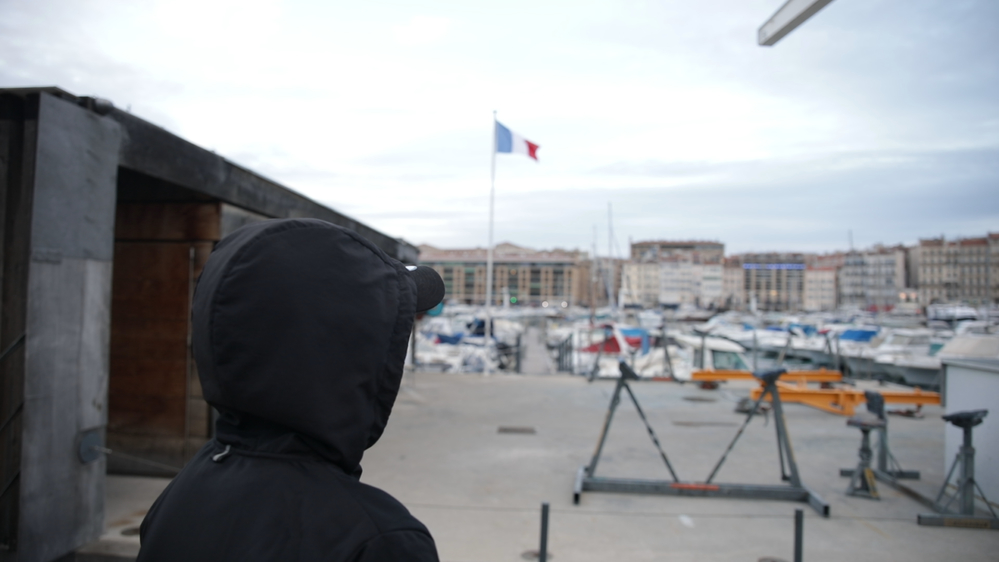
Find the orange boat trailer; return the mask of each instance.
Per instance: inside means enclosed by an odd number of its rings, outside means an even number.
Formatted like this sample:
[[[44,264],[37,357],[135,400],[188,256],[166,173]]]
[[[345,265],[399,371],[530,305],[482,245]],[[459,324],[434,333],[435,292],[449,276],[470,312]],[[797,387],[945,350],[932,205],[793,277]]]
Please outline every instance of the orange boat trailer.
[[[784,374],[776,384],[783,402],[804,404],[831,413],[852,417],[857,406],[865,403],[866,399],[863,390],[845,386],[833,388],[817,388],[808,386],[809,383],[839,383],[844,379],[839,371],[828,371],[823,369],[814,371],[795,371]],[[912,404],[916,405],[931,404],[940,404],[940,396],[938,392],[923,391],[917,387],[912,390],[897,390],[879,389],[878,392],[883,396],[885,403]],[[692,380],[697,381],[757,380],[750,371],[697,371],[692,374]],[[752,389],[750,397],[754,400],[758,399],[764,389],[762,385]]]

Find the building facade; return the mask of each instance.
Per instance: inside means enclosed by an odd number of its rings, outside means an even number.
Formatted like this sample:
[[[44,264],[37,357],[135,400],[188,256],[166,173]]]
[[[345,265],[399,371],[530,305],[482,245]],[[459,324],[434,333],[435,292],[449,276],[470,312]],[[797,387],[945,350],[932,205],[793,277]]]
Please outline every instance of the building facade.
[[[758,310],[775,311],[788,311],[801,310],[804,304],[804,273],[809,256],[801,253],[748,253],[733,257],[730,268],[737,264],[743,271],[743,288],[745,301],[750,308],[753,302]]]
[[[659,305],[661,285],[661,266],[657,263],[639,263],[629,262],[622,265],[621,293],[620,304],[624,306],[635,306],[645,308],[653,308]]]
[[[837,267],[809,267],[804,272],[804,289],[803,296],[804,310],[810,312],[835,310],[838,304],[837,277]]]
[[[925,305],[937,303],[962,302],[972,305],[996,304],[999,300],[999,233],[989,233],[984,237],[967,238],[947,241],[943,237],[919,240],[918,253],[919,303]]]
[[[677,259],[671,259],[658,264],[660,272],[660,286],[658,301],[661,305],[674,306],[685,304],[695,304],[699,296],[697,284],[695,280],[695,266],[689,261]]]
[[[630,243],[631,262],[659,262],[674,259],[686,260],[696,264],[721,264],[724,257],[724,243],[712,241],[643,241]]]
[[[507,243],[495,246],[493,260],[493,305],[537,305],[568,306],[582,303],[586,300],[580,297],[589,293],[587,276],[579,265],[588,259],[586,252],[561,250],[539,251]],[[420,263],[434,268],[444,280],[446,292],[445,301],[469,304],[486,304],[487,249],[481,248],[459,249],[442,249],[423,244],[420,248]]]
[[[709,264],[694,265],[695,292],[698,296],[694,303],[705,308],[715,308],[723,305],[723,293],[724,289],[723,280],[723,267],[721,263],[713,263]]]
[[[724,245],[718,242],[698,241],[647,241],[631,243],[631,262],[624,267],[627,290],[622,296],[627,295],[628,303],[645,307],[692,305],[708,308],[720,306],[723,302],[723,262]]]
[[[876,246],[870,250],[846,253],[844,264],[839,273],[839,303],[844,306],[865,308],[890,309],[902,300],[907,288],[906,248],[900,246],[890,247]]]
[[[746,295],[744,279],[745,275],[740,261],[736,258],[725,258],[722,270],[723,285],[722,296],[722,306],[728,309],[737,310],[744,310],[747,306]]]

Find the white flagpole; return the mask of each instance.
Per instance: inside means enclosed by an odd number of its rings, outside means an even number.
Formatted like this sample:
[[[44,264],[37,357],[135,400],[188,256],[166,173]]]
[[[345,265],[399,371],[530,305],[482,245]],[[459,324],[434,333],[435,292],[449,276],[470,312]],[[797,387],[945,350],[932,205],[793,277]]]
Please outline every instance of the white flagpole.
[[[494,211],[495,176],[497,144],[496,135],[496,110],[493,111],[494,122],[492,132],[491,177],[491,182],[489,202],[489,224],[487,258],[486,289],[484,344],[486,355],[484,363],[484,375],[490,375],[489,359],[492,335],[491,315],[493,282],[493,258],[494,246],[493,241]]]

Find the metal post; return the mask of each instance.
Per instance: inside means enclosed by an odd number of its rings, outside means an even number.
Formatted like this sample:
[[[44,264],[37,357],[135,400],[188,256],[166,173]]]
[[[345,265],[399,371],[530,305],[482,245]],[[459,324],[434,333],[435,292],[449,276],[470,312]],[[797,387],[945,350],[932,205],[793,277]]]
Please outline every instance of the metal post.
[[[700,363],[699,367],[701,370],[705,369],[706,341],[707,334],[703,333],[701,336],[701,346]]]
[[[840,342],[840,335],[838,332],[836,335],[836,364],[835,368],[838,370],[843,371],[843,362],[841,353]]]
[[[594,363],[588,378],[591,382],[599,375],[600,367],[600,360],[602,356],[603,350],[606,344],[606,340],[608,336],[606,328],[602,328],[601,332],[604,339],[598,344],[597,353]],[[592,329],[590,333],[592,334]]]
[[[608,202],[608,267],[606,280],[606,284],[608,296],[608,303],[613,317],[617,319],[616,308],[613,292],[614,286],[614,271],[615,267],[613,261],[614,257],[613,248],[612,210],[612,203]]]
[[[785,360],[791,344],[792,334],[789,330],[788,332],[788,336],[784,347],[780,353],[777,363],[778,368],[783,366]]]
[[[622,388],[626,383],[624,376],[618,379],[606,416],[604,424],[593,456],[591,462],[586,471],[588,476],[594,476],[595,472],[612,420],[615,411],[620,401],[620,395]]]
[[[963,451],[959,451],[952,464],[944,481],[944,484],[941,488],[933,503],[937,512],[946,512],[952,499],[953,501],[953,495],[946,505],[941,506],[940,502],[945,495],[947,489],[947,485],[950,481],[953,474],[957,466],[962,460]],[[955,493],[960,493],[960,487],[958,487],[958,491]]]
[[[539,555],[539,562],[547,562],[548,523],[549,517],[549,502],[543,502],[541,512],[541,529]]]
[[[736,434],[711,472],[705,482],[710,484],[738,440],[758,410],[760,405],[770,391],[770,386],[767,385],[754,405],[743,424],[739,429]]]
[[[888,473],[894,473],[893,467],[890,467],[888,459],[889,455],[889,451],[887,437],[887,419],[885,419],[886,425],[883,427],[878,429],[879,445],[878,449],[877,466],[878,470]]]
[[[757,329],[755,326],[753,329],[753,356],[752,354],[753,371],[754,373],[758,371],[758,366],[757,364],[758,352]]]
[[[496,131],[497,127],[496,110],[493,111],[494,124],[492,134],[491,173],[491,181],[489,199],[488,241],[487,254],[486,283],[484,341],[485,357],[483,375],[490,375],[490,367],[489,363],[492,334],[492,310],[493,266],[494,248],[493,244],[494,226],[494,202],[496,158],[497,144]]]
[[[972,444],[972,427],[964,427],[963,443],[960,453],[962,468],[957,493],[960,494],[960,514],[974,515],[975,511],[975,496],[974,459],[975,451]]]
[[[834,353],[832,347],[832,343],[827,332],[823,336],[825,340],[826,348],[828,355],[828,360],[827,364],[831,364],[835,354]],[[838,365],[832,368],[838,369]]]
[[[803,558],[803,509],[795,509],[795,532],[794,555],[794,562],[802,562]]]
[[[784,448],[783,443],[781,440],[779,432],[777,435],[777,441],[779,457],[779,461],[781,472],[781,477],[782,481],[788,481],[789,477],[785,468],[786,464],[784,458]]]
[[[645,425],[648,433],[653,443],[660,455],[672,477],[674,482],[680,482],[676,474],[655,433],[647,419],[637,400],[629,386],[626,382],[623,387],[628,393],[641,419]],[[622,379],[625,377],[622,371]]]
[[[668,348],[667,323],[664,321],[662,329],[662,344],[664,352],[664,369],[669,368],[669,376],[675,379],[675,377],[671,359]]]
[[[520,338],[521,334],[517,334],[517,354],[515,358],[517,361],[517,365],[514,369],[514,372],[519,373],[520,371],[520,357],[524,353],[523,349],[520,345],[521,343]]]
[[[774,413],[774,419],[779,441],[785,454],[785,458],[788,466],[791,485],[798,487],[802,486],[793,452],[789,436],[786,429],[786,423],[778,390],[777,390],[775,381],[767,385],[770,387],[771,403]]]

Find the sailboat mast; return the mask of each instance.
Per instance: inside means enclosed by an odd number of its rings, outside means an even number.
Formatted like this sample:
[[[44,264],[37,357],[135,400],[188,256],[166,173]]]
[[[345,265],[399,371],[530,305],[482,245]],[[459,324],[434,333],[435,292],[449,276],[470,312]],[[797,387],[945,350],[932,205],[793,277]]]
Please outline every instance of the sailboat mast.
[[[608,201],[608,265],[605,274],[605,281],[608,298],[608,304],[612,312],[616,309],[614,297],[614,271],[615,267],[613,261],[613,238],[612,215],[612,204]]]

